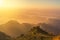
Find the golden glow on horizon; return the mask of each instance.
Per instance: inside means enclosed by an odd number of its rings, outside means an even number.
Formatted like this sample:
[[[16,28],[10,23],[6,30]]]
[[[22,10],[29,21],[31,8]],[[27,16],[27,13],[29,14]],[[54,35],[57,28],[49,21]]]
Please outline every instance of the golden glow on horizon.
[[[36,5],[38,4],[31,4],[27,3],[27,4],[22,1],[14,0],[0,0],[0,24],[1,24],[7,21],[8,20],[12,19],[16,19],[20,20],[21,24],[23,22],[28,22],[29,23],[30,22],[35,23],[36,21],[36,23],[42,20],[44,21],[44,18],[41,18],[40,20],[40,16],[50,16],[48,15],[53,16],[48,13],[39,13],[38,11],[42,10],[43,9],[52,9],[59,8],[53,5],[50,5],[46,4],[48,5],[42,4],[44,5],[40,4]],[[25,13],[25,11],[28,11],[28,12],[29,13]],[[27,10],[31,10],[29,11]],[[35,9],[34,10],[34,8],[35,8]],[[32,13],[31,11],[32,10]],[[45,11],[44,10],[44,12],[45,12]]]

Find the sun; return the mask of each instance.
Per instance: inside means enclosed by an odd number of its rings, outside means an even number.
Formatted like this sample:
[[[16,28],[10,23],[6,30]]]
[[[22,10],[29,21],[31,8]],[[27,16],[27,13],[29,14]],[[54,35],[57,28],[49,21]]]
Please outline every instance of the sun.
[[[2,6],[4,2],[2,1],[4,0],[0,0],[0,6]]]

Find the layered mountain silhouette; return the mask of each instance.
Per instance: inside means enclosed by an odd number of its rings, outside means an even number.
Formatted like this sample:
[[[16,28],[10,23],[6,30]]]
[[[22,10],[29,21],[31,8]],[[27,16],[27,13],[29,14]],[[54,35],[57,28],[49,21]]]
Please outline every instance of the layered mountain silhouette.
[[[39,24],[43,30],[50,32],[51,32],[56,35],[60,34],[60,19],[48,19],[48,22],[46,23],[41,23]]]
[[[32,25],[27,23],[20,24],[19,22],[14,20],[11,20],[9,21],[5,24],[0,25],[0,31],[4,32],[9,35],[13,37],[15,37],[23,33],[25,33],[29,31],[31,29]]]
[[[27,23],[20,24],[18,21],[15,21],[15,20],[11,20],[7,22],[6,24],[2,24],[2,25],[0,25],[0,31],[1,31],[7,34],[8,35],[13,37],[16,37],[19,36],[20,34],[24,34],[26,33],[32,29],[32,27],[34,27],[34,25]],[[56,27],[53,26],[49,24],[46,24],[46,23],[40,23],[40,26],[41,26],[39,30],[41,31],[38,33],[49,34],[47,32],[56,32]],[[46,32],[46,31],[48,31]],[[39,25],[38,25],[39,26]],[[45,31],[44,31],[45,30]]]
[[[48,24],[52,26],[51,27],[50,29],[56,34],[60,34],[60,19],[49,19]]]

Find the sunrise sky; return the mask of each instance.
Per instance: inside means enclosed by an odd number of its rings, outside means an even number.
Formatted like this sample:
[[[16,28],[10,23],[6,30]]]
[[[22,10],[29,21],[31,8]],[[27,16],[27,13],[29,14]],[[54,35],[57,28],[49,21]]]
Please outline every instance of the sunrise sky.
[[[0,24],[3,24],[7,22],[8,21],[14,19],[12,20],[17,20],[21,23],[26,23],[24,22],[29,23],[38,23],[44,21],[45,22],[47,18],[59,18],[60,16],[60,11],[59,13],[60,9],[60,0],[0,0]]]

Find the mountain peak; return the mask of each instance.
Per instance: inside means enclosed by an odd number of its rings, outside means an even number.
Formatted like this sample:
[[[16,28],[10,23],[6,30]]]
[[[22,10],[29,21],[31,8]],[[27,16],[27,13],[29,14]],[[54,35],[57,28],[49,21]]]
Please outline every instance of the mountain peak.
[[[17,21],[15,20],[11,20],[6,23],[8,24],[21,24]]]

